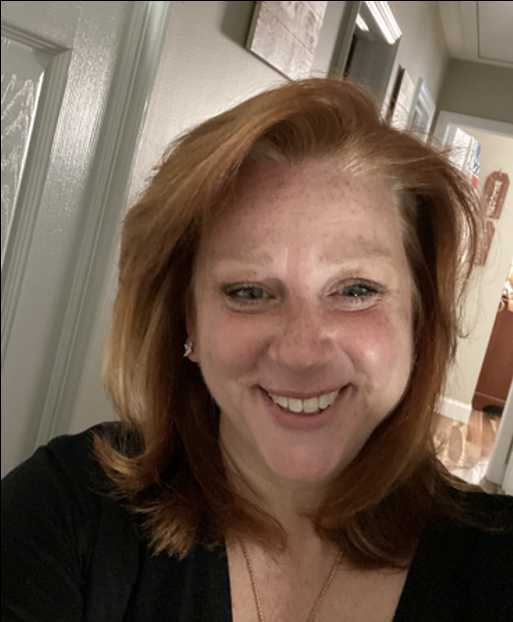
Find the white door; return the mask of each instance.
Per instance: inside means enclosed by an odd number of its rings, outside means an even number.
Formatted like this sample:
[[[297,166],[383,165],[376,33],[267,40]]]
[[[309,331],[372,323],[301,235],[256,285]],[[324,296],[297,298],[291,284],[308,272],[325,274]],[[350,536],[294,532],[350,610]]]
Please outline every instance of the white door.
[[[491,482],[498,485],[503,489],[505,493],[513,496],[513,382],[510,386],[497,433],[495,445],[486,470],[486,479]]]
[[[505,474],[502,488],[505,493],[509,495],[513,496],[513,452],[510,445],[510,451],[509,456],[508,463]]]
[[[148,66],[141,79],[142,51],[146,50],[150,15],[160,3],[132,2],[38,2],[2,2],[2,255],[2,475],[31,454],[35,447],[58,433],[67,432],[74,378],[80,366],[80,351],[87,342],[91,314],[95,313],[93,284],[98,284],[124,202],[131,161],[149,87]]]

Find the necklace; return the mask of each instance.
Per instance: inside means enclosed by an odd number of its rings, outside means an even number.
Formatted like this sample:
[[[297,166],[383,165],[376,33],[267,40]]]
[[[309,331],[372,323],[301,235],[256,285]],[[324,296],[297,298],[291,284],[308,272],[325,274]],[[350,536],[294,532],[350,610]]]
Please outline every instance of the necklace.
[[[306,619],[306,622],[314,622],[316,619],[319,607],[332,582],[339,564],[342,556],[340,551],[339,551],[328,575]],[[242,541],[239,541],[247,567],[257,612],[259,622],[265,622],[263,616],[261,602],[256,587],[256,583],[252,566],[245,546]]]

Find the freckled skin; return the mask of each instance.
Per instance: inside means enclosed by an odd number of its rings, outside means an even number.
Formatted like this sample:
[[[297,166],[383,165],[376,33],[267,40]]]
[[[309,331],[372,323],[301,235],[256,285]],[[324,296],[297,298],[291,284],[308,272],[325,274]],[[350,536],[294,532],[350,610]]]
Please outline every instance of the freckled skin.
[[[377,425],[395,408],[406,387],[412,365],[412,341],[411,276],[401,236],[399,214],[390,188],[374,176],[350,176],[334,161],[311,161],[295,166],[260,164],[244,174],[234,208],[222,215],[201,242],[194,285],[196,320],[188,319],[188,331],[195,344],[193,359],[200,365],[205,382],[221,410],[220,441],[242,470],[263,481],[317,486],[325,484],[354,458]],[[327,426],[311,431],[285,429],[278,425],[265,409],[259,386],[306,392],[347,385],[351,386],[345,397],[334,405],[335,411]],[[270,298],[258,301],[256,307],[240,307],[221,290],[222,284],[249,283],[263,288]],[[380,285],[384,291],[359,307],[351,297],[339,295],[343,287],[359,277]],[[267,254],[270,261],[248,261],[244,253]],[[223,261],[228,257],[243,257],[238,263]],[[377,249],[388,258],[371,254]]]

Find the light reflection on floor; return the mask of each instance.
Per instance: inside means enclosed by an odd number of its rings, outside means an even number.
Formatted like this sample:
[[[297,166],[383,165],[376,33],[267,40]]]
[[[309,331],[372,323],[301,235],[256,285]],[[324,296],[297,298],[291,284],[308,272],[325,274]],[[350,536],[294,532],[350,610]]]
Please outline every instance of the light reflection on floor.
[[[482,485],[484,489],[488,489],[484,479],[488,462],[494,447],[495,439],[501,418],[478,411],[472,411],[468,425],[445,417],[441,415],[437,415],[436,427],[434,436],[437,447],[440,446],[439,457],[450,472],[471,483]]]

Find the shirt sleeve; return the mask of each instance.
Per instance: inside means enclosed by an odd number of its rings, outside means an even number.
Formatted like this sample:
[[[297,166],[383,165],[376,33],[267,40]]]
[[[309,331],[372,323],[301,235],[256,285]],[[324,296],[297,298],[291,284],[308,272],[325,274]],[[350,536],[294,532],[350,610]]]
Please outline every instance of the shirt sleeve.
[[[77,488],[73,484],[73,467],[66,468],[57,460],[48,447],[42,447],[29,459],[7,475],[2,484],[2,622],[79,622],[82,618],[83,605],[82,588],[82,566],[84,561],[80,551],[78,531],[81,527],[80,504],[76,502]]]

